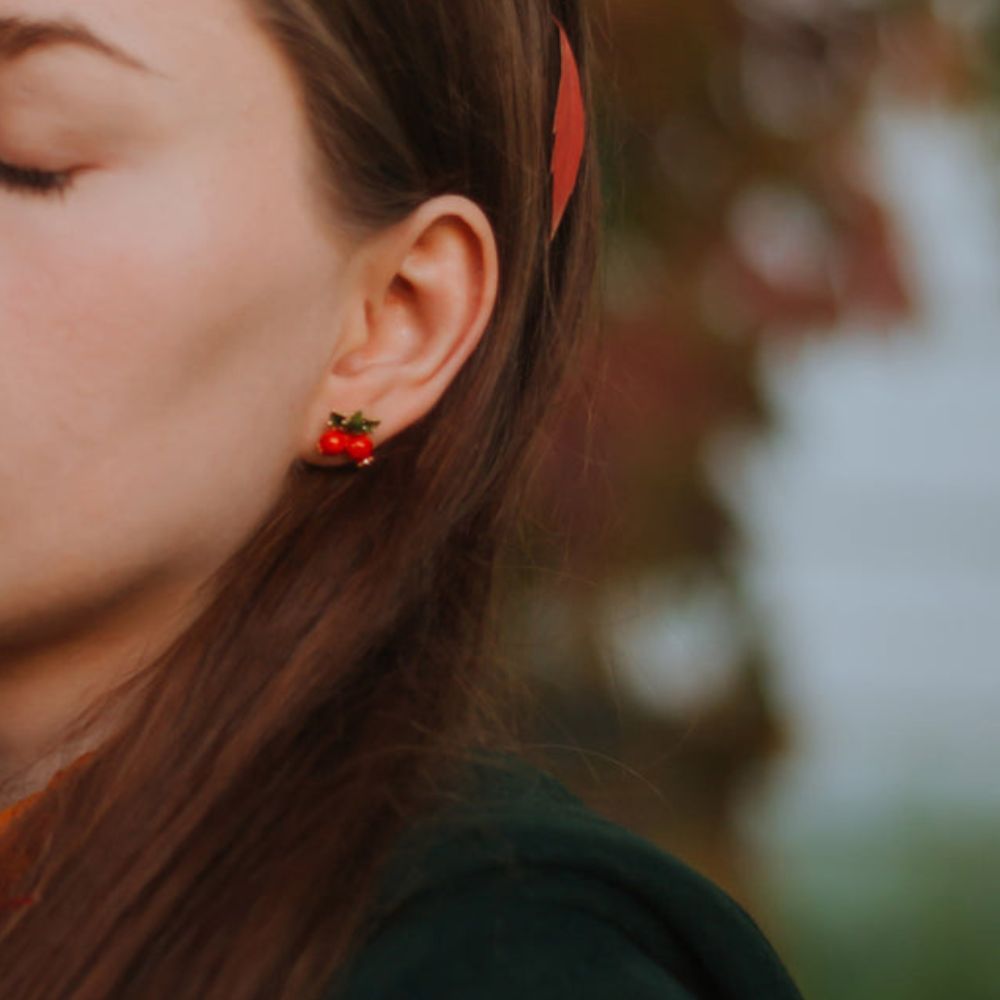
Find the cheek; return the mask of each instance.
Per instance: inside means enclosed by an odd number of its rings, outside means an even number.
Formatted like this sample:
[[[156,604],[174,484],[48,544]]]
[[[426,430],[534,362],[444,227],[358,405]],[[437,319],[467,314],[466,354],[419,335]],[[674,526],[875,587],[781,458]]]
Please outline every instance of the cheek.
[[[209,533],[207,498],[228,497],[230,524],[241,528],[240,496],[247,498],[242,520],[250,519],[290,454],[289,405],[316,374],[295,346],[306,304],[330,261],[291,198],[287,213],[274,203],[275,177],[227,183],[221,169],[193,173],[188,165],[126,183],[122,177],[92,175],[63,203],[12,202],[2,195],[0,214],[12,235],[0,248],[0,472],[0,538],[8,539],[13,522],[36,519],[51,533],[55,513],[67,528],[83,523],[86,532],[110,520],[121,526],[127,496],[140,534],[139,511],[151,519],[204,510]],[[266,239],[256,228],[266,218]]]

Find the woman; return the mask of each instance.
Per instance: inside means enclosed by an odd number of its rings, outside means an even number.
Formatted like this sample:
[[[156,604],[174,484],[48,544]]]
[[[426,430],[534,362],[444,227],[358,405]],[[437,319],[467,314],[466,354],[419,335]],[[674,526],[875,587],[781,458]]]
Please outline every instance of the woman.
[[[514,515],[532,444],[592,313],[600,202],[592,136],[577,147],[588,105],[588,33],[576,0],[172,0],[168,5],[109,0],[0,0],[0,478],[0,804],[4,812],[0,957],[4,998],[213,998],[581,996],[797,996],[794,986],[751,919],[715,887],[664,853],[601,819],[512,752],[490,640],[495,556]]]

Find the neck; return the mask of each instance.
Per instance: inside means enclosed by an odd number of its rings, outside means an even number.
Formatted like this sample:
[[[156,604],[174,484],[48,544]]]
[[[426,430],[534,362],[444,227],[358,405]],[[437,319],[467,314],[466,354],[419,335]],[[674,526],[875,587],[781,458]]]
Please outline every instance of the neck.
[[[111,731],[114,720],[106,715],[84,723],[83,717],[96,703],[156,657],[189,622],[198,609],[184,602],[187,594],[133,594],[116,605],[90,617],[85,624],[79,621],[45,631],[44,641],[32,641],[25,635],[15,642],[10,634],[0,631],[0,797],[0,808],[45,786],[55,772],[95,746]]]

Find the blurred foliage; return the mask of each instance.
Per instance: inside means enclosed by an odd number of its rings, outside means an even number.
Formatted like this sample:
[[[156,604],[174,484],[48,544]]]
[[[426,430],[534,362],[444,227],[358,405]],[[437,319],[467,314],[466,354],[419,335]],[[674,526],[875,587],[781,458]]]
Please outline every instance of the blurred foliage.
[[[927,2],[836,2],[832,0],[592,0],[598,54],[596,119],[605,179],[607,250],[602,272],[605,309],[595,350],[582,360],[578,392],[545,429],[548,445],[531,493],[531,515],[509,567],[515,582],[505,648],[514,669],[524,677],[528,730],[541,758],[592,804],[696,864],[738,897],[747,898],[746,866],[732,819],[740,797],[768,759],[790,745],[793,729],[775,708],[768,646],[734,568],[742,540],[712,480],[710,460],[718,442],[758,438],[776,429],[760,383],[759,356],[769,340],[831,335],[843,319],[862,315],[868,328],[889,330],[912,309],[911,295],[898,265],[892,224],[865,169],[863,121],[874,100],[962,101],[978,93],[986,79],[984,47],[1000,45],[1000,19],[990,14],[991,35],[970,32],[968,19],[945,23]],[[677,705],[644,703],[618,683],[626,666],[608,626],[613,595],[639,580],[669,580],[679,596],[722,592],[737,639],[726,653],[710,643],[680,666],[665,650],[648,668],[728,679]]]
[[[984,822],[982,816],[929,813],[926,806],[915,802],[863,832],[835,831],[818,843],[785,845],[777,871],[778,887],[787,913],[785,943],[798,968],[800,983],[810,1000],[937,1000],[954,997],[964,1000],[993,1000],[1000,980],[1000,952],[995,946],[997,888],[1000,884],[1000,856],[996,822]]]

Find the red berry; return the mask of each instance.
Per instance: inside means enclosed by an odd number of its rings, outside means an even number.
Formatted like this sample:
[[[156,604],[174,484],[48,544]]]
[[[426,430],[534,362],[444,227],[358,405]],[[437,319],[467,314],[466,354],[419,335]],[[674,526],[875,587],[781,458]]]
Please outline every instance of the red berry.
[[[344,452],[349,440],[349,436],[344,431],[337,429],[329,429],[320,438],[316,449],[322,454],[335,455]]]
[[[364,434],[350,435],[347,441],[346,448],[347,452],[352,459],[359,462],[369,457],[373,451],[373,443],[370,437]]]

